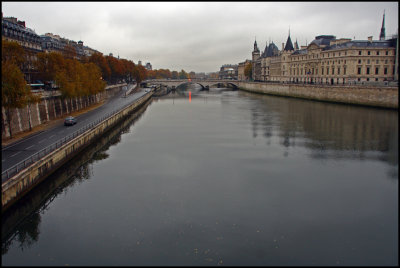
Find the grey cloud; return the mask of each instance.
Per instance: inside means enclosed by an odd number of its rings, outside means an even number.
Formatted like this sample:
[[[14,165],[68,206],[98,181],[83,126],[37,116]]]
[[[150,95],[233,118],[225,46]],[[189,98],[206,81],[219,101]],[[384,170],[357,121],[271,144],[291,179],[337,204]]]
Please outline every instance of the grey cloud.
[[[216,72],[222,64],[230,63],[235,64],[250,58],[255,36],[262,51],[267,41],[272,40],[280,48],[282,42],[286,41],[290,25],[291,36],[293,41],[297,39],[300,45],[310,43],[317,35],[332,34],[341,37],[364,39],[371,35],[377,38],[381,25],[383,9],[386,9],[386,31],[387,35],[396,33],[398,26],[398,2],[217,2],[56,2],[2,2],[3,15],[16,17],[27,22],[28,27],[35,29],[38,34],[52,32],[73,40],[81,39],[86,44],[106,54],[111,53],[135,61],[151,62],[154,69],[167,68],[174,70]]]

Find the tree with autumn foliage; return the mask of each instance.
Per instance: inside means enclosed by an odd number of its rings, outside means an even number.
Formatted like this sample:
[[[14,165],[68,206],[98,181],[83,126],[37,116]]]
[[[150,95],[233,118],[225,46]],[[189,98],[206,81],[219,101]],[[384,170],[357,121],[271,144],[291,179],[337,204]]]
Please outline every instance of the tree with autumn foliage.
[[[5,61],[11,62],[18,66],[21,70],[25,60],[26,62],[25,55],[26,55],[25,51],[20,44],[14,41],[2,40],[2,62]]]
[[[251,79],[252,77],[252,65],[253,64],[249,63],[245,66],[244,73],[244,75],[248,78],[246,79]]]
[[[100,53],[98,53],[96,52],[89,57],[88,61],[93,63],[97,65],[100,68],[102,76],[103,79],[108,81],[111,77],[111,70],[105,57]]]
[[[188,74],[182,69],[179,73],[179,79],[187,79],[188,78]]]
[[[10,60],[2,61],[2,107],[4,107],[6,111],[6,116],[9,128],[10,138],[12,138],[11,119],[11,109],[16,108],[24,108],[28,101],[27,97],[28,88],[22,72],[16,64]]]
[[[63,55],[57,52],[52,52],[48,53],[44,52],[41,52],[37,54],[37,55],[35,63],[35,66],[38,72],[37,76],[40,80],[45,81],[54,81],[56,73],[61,71],[61,70],[65,69],[65,59]]]
[[[28,85],[21,70],[26,61],[24,49],[17,42],[2,40],[2,107],[4,107],[6,111],[6,118],[9,128],[10,138],[12,138],[11,119],[11,109],[25,107],[28,103],[28,112],[30,112],[30,104],[40,101],[40,98],[35,96]],[[29,125],[31,129],[31,122],[29,119]],[[30,120],[30,114],[29,115]]]

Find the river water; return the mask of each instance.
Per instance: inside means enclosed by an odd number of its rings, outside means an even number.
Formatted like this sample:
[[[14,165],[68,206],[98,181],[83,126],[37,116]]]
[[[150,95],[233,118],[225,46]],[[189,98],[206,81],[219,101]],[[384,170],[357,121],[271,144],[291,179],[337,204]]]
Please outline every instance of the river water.
[[[2,217],[2,265],[269,265],[398,265],[398,111],[260,95],[243,92],[212,88],[209,92],[198,92],[194,89],[181,94],[177,93],[153,100],[119,126],[50,177]]]

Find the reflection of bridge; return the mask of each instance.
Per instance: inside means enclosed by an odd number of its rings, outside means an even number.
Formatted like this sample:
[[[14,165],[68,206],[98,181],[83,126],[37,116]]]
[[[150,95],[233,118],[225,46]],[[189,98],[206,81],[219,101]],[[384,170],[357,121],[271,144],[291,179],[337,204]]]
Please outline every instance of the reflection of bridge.
[[[209,89],[211,85],[212,86],[225,86],[232,87],[236,89],[238,88],[238,81],[234,80],[223,80],[215,79],[211,80],[191,79],[169,80],[165,80],[158,79],[154,80],[147,80],[142,82],[142,83],[146,83],[148,85],[154,85],[158,87],[161,86],[165,86],[174,89],[184,84],[197,84],[201,86],[203,91],[204,88],[205,89]]]

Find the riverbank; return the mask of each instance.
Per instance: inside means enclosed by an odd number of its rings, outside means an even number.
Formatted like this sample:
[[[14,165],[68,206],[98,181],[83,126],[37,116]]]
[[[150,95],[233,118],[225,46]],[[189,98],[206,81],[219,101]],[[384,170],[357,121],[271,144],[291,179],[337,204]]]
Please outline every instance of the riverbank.
[[[8,136],[7,138],[2,138],[2,147],[4,147],[19,141],[23,139],[41,132],[51,128],[59,124],[62,124],[64,118],[57,118],[59,119],[54,119],[43,123],[32,128],[32,130],[26,130],[26,131],[15,134],[11,140]],[[76,117],[80,115],[96,109],[104,104],[106,102],[103,100],[99,103],[91,106],[78,111],[73,112],[69,115]]]
[[[31,131],[30,128],[40,131],[40,129],[44,127],[46,128],[48,124],[53,125],[53,122],[60,122],[57,120],[63,120],[65,116],[70,115],[74,116],[86,111],[96,108],[104,103],[109,98],[121,90],[126,84],[119,84],[115,85],[111,85],[106,87],[104,91],[92,96],[82,97],[78,97],[70,99],[62,99],[60,92],[43,92],[41,95],[41,101],[28,107],[11,109],[11,123],[9,126],[8,120],[2,120],[2,146],[5,146],[4,142],[8,144],[12,143],[15,139],[15,137],[21,138],[31,135]],[[2,108],[2,115],[4,119],[6,119],[6,112],[3,106]],[[12,139],[10,139],[10,127],[12,132]]]
[[[342,86],[324,85],[283,84],[264,83],[256,82],[238,82],[239,89],[250,92],[280,96],[300,98],[304,99],[349,104],[394,109],[398,109],[398,87],[383,87],[361,86],[352,86],[346,85]]]
[[[140,107],[151,98],[153,92],[149,92],[130,103],[129,103],[120,110],[114,113],[102,121],[96,122],[89,125],[70,136],[73,139],[68,139],[56,146],[54,150],[47,153],[43,156],[35,162],[26,166],[24,160],[22,167],[16,166],[16,175],[13,175],[14,170],[10,170],[11,174],[6,173],[8,179],[3,181],[2,186],[2,211],[4,211],[52,173],[76,155],[95,140],[100,137],[112,127],[121,121],[126,116]]]

